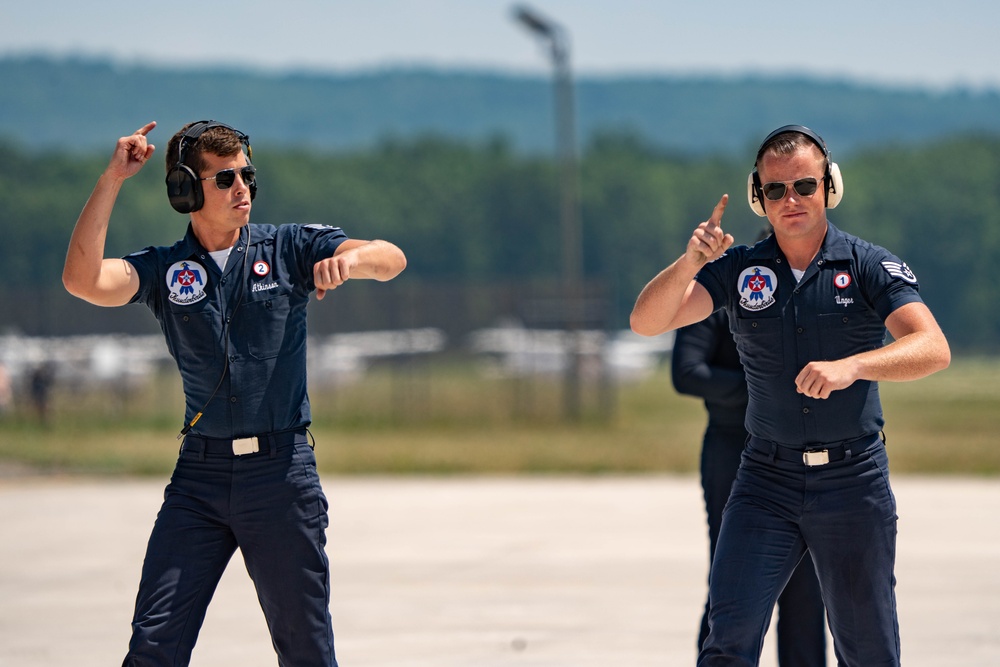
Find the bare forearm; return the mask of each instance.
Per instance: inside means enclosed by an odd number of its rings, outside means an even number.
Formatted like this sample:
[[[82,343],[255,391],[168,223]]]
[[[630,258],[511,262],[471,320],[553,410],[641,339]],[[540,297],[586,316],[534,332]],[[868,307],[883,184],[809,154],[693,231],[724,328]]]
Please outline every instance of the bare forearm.
[[[720,224],[729,196],[724,194],[715,206],[709,219],[699,224],[689,240],[684,253],[679,259],[662,271],[647,284],[638,297],[630,318],[630,326],[635,333],[646,336],[654,336],[702,320],[712,312],[712,302],[706,291],[694,282],[694,277],[705,264],[720,257],[733,243],[733,236],[722,231]]]
[[[646,336],[655,336],[692,322],[678,322],[677,318],[685,295],[692,286],[692,281],[700,266],[688,259],[685,255],[663,270],[646,285],[639,295],[630,317],[630,326],[635,333]]]
[[[104,174],[99,180],[78,219],[70,240],[63,272],[63,283],[68,291],[78,296],[98,283],[104,256],[107,231],[112,210],[124,180]]]
[[[939,331],[918,331],[907,335],[882,348],[857,355],[854,360],[857,365],[858,379],[874,381],[890,381],[901,382],[919,379],[946,368],[950,363],[950,350],[944,335]]]
[[[406,268],[406,259],[404,253],[394,244],[381,240],[372,240],[357,248],[358,258],[358,263],[352,272],[352,277],[388,281],[399,275]]]

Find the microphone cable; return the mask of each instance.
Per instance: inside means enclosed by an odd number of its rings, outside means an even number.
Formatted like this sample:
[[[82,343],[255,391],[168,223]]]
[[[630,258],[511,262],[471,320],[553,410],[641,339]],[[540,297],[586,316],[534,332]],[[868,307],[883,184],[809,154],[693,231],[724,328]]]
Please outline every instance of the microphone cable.
[[[238,301],[224,323],[224,353],[223,360],[225,365],[216,386],[208,398],[190,421],[183,426],[176,439],[180,440],[189,433],[195,424],[199,421],[203,414],[220,389],[229,369],[229,335],[231,327],[231,322],[235,317],[247,290],[246,285],[246,271],[250,245],[250,235],[249,224],[247,224],[247,241],[245,245],[241,271],[241,283],[242,287]],[[242,238],[242,230],[239,237]]]

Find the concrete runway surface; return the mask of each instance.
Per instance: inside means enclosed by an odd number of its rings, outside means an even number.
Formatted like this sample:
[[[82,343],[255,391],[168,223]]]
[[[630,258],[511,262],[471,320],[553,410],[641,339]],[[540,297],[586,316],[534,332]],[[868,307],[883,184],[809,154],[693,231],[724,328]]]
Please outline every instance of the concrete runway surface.
[[[333,577],[332,613],[342,667],[628,667],[693,665],[695,636],[706,587],[707,538],[700,487],[695,476],[592,478],[325,478],[324,486],[332,505],[328,547]],[[128,638],[130,618],[144,547],[167,480],[114,480],[7,476],[0,480],[0,667],[104,667],[121,664]],[[1000,479],[903,477],[893,480],[899,507],[897,586],[903,653],[906,667],[1000,665]],[[238,553],[219,585],[191,665],[261,667],[277,664],[250,581]],[[761,665],[776,665],[771,632]]]

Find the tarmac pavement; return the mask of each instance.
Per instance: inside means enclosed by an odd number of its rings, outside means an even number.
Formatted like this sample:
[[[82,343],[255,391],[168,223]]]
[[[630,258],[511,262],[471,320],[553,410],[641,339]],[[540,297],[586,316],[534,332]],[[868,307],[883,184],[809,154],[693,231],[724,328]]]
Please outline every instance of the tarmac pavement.
[[[328,548],[333,576],[332,613],[342,667],[629,667],[693,665],[695,637],[706,590],[707,539],[700,487],[695,476],[646,477],[388,478],[326,477],[323,484],[332,506]],[[0,667],[104,667],[121,664],[128,640],[131,612],[145,544],[167,480],[62,479],[14,476],[0,479]],[[1000,479],[894,477],[900,517],[896,575],[903,655],[907,667],[1000,665]],[[270,667],[277,663],[251,583],[237,553],[215,595],[192,660],[194,666]],[[772,632],[760,664],[775,666]]]

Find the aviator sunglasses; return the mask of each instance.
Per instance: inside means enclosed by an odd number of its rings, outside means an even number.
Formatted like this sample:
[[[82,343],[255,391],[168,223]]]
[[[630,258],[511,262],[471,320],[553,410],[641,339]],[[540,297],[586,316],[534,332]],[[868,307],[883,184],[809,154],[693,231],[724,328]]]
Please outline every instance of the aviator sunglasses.
[[[221,190],[229,189],[235,182],[236,173],[235,169],[230,168],[221,170],[212,177],[201,178],[198,180],[215,180],[217,188]],[[249,187],[255,183],[255,166],[249,165],[239,169],[239,174],[244,184]],[[815,184],[813,189],[815,190]]]
[[[762,185],[761,188],[763,194],[768,200],[775,201],[779,201],[785,197],[787,189],[785,182],[770,182]],[[799,196],[806,197],[813,195],[816,191],[818,187],[818,180],[813,177],[807,177],[796,180],[792,185],[793,189]]]

